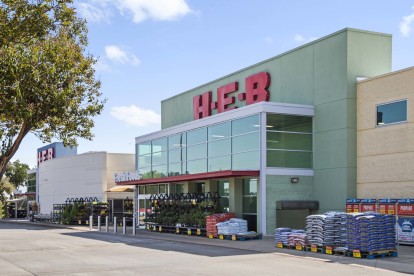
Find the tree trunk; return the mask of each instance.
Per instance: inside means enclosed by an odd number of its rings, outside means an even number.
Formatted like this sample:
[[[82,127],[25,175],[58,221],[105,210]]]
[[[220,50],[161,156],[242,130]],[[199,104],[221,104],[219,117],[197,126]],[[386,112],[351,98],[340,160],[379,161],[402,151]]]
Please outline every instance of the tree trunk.
[[[7,165],[11,159],[17,151],[23,139],[28,133],[30,131],[30,127],[25,123],[23,123],[23,124],[18,135],[12,145],[6,152],[5,154],[0,157],[0,180],[2,179],[4,174],[6,170]]]

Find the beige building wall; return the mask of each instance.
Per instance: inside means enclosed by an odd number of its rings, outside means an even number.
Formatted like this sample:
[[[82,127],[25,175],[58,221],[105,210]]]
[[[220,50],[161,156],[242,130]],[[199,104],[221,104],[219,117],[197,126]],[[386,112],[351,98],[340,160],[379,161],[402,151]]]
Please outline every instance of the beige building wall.
[[[409,68],[361,81],[357,83],[357,198],[414,198],[414,80],[414,67]],[[382,104],[407,99],[407,122],[376,127],[376,106]]]
[[[94,197],[101,201],[106,201],[108,193],[106,191],[115,185],[114,178],[114,172],[131,171],[135,171],[134,158],[134,154],[116,154],[104,152],[89,152],[81,154],[57,158],[44,162],[39,165],[38,175],[39,179],[39,194],[40,212],[44,214],[49,214],[53,209],[53,204],[63,204],[67,198]],[[110,198],[133,198],[133,193],[111,193]]]

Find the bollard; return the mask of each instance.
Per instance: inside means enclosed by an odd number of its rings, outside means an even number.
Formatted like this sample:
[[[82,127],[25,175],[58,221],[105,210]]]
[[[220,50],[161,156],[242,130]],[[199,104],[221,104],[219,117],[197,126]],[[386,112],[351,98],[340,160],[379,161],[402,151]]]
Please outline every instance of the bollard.
[[[117,233],[117,217],[114,217],[114,233]]]
[[[93,228],[93,216],[90,216],[89,218],[89,222],[90,230],[94,229]]]
[[[101,231],[101,216],[98,216],[98,231]]]
[[[105,232],[108,232],[109,222],[109,218],[110,217],[106,216],[105,221]]]
[[[134,216],[133,221],[132,225],[133,223],[132,228],[133,226],[132,230],[132,234],[135,235],[136,235],[136,220]]]
[[[123,233],[125,236],[126,232],[126,219],[127,218],[123,217]]]

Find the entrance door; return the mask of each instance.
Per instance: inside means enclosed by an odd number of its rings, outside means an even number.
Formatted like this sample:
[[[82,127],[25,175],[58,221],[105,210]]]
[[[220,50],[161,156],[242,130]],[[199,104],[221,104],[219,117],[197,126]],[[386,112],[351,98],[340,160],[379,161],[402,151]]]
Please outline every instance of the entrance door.
[[[149,217],[152,213],[152,211],[150,203],[150,195],[142,194],[144,195],[138,195],[138,227],[140,228],[144,228],[145,226],[145,219]]]

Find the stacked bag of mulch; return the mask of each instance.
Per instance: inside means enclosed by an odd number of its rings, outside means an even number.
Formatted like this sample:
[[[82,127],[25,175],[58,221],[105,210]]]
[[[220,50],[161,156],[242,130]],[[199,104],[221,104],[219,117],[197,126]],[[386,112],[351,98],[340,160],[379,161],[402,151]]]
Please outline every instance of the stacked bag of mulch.
[[[334,246],[334,247],[341,246],[346,246],[347,242],[347,214],[343,212],[327,212],[325,220],[325,230],[324,237],[325,245]]]
[[[300,244],[303,247],[305,247],[307,243],[307,236],[305,230],[298,230],[292,229],[292,230],[288,237],[288,245],[292,247],[298,245],[296,244]]]
[[[395,217],[388,215],[367,212],[365,213],[353,213],[347,215],[348,250],[359,250],[365,252],[370,252],[384,250],[395,249],[396,232],[395,231]]]
[[[217,223],[216,225],[218,234],[229,235],[240,235],[247,234],[248,232],[248,228],[247,221],[242,219],[232,218],[230,220],[222,222]]]
[[[328,217],[325,215],[311,215],[306,218],[306,230],[307,240],[309,244],[313,244],[319,246],[324,246],[325,244],[325,221]]]
[[[235,213],[231,212],[230,213],[214,214],[206,217],[206,231],[207,235],[213,235],[213,237],[217,237],[218,231],[216,226],[217,224],[218,223],[230,220],[231,218],[235,218]]]
[[[275,242],[276,246],[279,242],[281,243],[285,246],[288,246],[288,238],[292,231],[292,229],[290,228],[282,227],[280,228],[276,228],[275,231],[274,240],[275,238]]]

